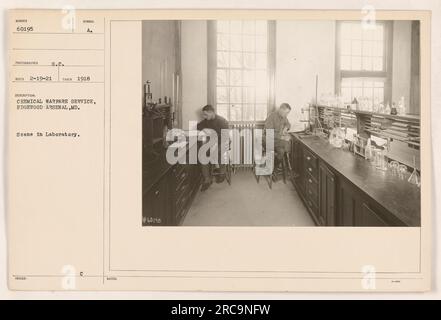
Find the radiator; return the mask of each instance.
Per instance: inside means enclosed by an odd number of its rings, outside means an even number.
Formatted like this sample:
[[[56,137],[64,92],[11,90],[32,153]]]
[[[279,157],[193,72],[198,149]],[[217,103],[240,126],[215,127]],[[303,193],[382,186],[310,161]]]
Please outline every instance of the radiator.
[[[254,138],[254,129],[264,127],[254,122],[242,122],[238,123],[230,124],[230,128],[231,150],[230,160],[234,168],[253,168],[254,164],[254,146],[253,142]]]

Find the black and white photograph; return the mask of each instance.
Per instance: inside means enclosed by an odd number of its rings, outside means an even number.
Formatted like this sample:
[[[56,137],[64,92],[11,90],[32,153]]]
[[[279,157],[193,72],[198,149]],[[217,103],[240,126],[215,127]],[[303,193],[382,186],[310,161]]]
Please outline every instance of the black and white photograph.
[[[159,2],[155,8],[82,9],[73,6],[56,9],[8,9],[5,34],[7,78],[7,125],[6,228],[5,281],[12,296],[21,290],[33,294],[46,291],[52,297],[54,291],[114,292],[141,295],[145,292],[194,294],[205,299],[218,295],[227,298],[235,294],[246,299],[265,293],[269,297],[308,296],[353,297],[353,293],[368,297],[380,292],[384,298],[397,293],[428,294],[436,287],[436,201],[437,149],[440,91],[435,89],[441,79],[439,55],[441,23],[438,7],[426,0],[413,5],[402,3],[388,6],[393,0],[373,0],[374,4],[323,3],[313,8],[310,0],[302,6],[268,4],[256,9],[226,3],[210,9],[196,6],[177,8]],[[258,303],[203,305],[167,304],[166,317],[240,314],[263,315]]]
[[[154,226],[293,227],[419,227],[421,223],[420,109],[420,21],[410,20],[256,20],[238,18],[234,20],[142,20],[142,87],[138,90],[142,98],[142,173],[142,216],[138,222],[146,229]]]

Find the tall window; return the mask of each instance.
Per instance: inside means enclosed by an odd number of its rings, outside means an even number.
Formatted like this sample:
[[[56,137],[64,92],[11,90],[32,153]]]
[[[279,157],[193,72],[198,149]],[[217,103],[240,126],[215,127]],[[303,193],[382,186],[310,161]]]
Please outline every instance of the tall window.
[[[256,121],[265,120],[267,115],[269,94],[269,46],[269,21],[230,21],[220,20],[213,23],[215,38],[211,47],[214,52],[212,64],[212,81],[216,83],[213,87],[213,98],[218,114],[231,121]]]
[[[387,45],[391,40],[388,32],[390,28],[386,23],[378,22],[374,25],[364,25],[360,22],[340,22],[338,26],[337,63],[337,74],[341,76],[337,85],[345,103],[350,103],[355,97],[357,100],[364,99],[371,108],[381,102],[387,103],[390,98],[389,93],[390,68],[388,56],[390,52]]]

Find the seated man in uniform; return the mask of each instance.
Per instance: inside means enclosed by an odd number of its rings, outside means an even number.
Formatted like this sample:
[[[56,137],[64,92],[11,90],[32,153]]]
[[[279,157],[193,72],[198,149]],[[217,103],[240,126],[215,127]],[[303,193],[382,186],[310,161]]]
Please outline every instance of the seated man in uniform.
[[[221,152],[222,148],[221,147],[222,135],[229,135],[227,130],[222,131],[222,129],[229,129],[228,121],[224,118],[216,114],[214,107],[210,105],[207,105],[202,108],[202,113],[204,120],[198,123],[197,130],[201,131],[205,129],[210,129],[215,131],[217,135],[218,139],[217,143],[218,155],[219,176],[216,177],[216,182],[219,183],[223,182],[225,178],[225,164],[221,164]],[[212,178],[210,169],[210,165],[214,165],[209,163],[210,164],[201,164],[202,173],[203,177],[203,183],[201,188],[201,192],[207,190],[212,183]],[[228,139],[224,140],[227,141]]]
[[[290,142],[290,137],[288,132],[291,126],[287,116],[291,110],[290,104],[286,103],[282,103],[278,109],[270,114],[267,118],[265,122],[265,129],[274,129],[274,145],[275,157],[274,170],[279,171],[282,163],[284,154],[290,152],[291,145]]]

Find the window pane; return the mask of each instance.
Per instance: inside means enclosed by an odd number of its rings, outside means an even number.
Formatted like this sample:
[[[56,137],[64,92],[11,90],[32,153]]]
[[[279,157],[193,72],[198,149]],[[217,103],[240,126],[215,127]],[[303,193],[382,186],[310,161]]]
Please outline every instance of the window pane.
[[[361,41],[355,40],[353,41],[352,42],[352,55],[359,56],[361,56],[362,53],[361,48]]]
[[[378,103],[383,102],[384,98],[384,89],[382,88],[375,88],[374,91],[374,103],[376,104],[380,104]]]
[[[354,70],[361,70],[361,57],[357,56],[353,56],[352,58],[351,69]]]
[[[352,37],[352,27],[351,29],[352,23],[342,23],[341,28],[341,35],[342,39],[351,39]]]
[[[229,53],[227,52],[222,52],[218,51],[217,54],[217,66],[220,67],[229,67]]]
[[[217,113],[221,116],[227,119],[229,118],[228,113],[228,105],[226,104],[217,104]]]
[[[351,57],[349,56],[341,56],[341,69],[344,70],[350,70],[351,68]]]
[[[341,54],[344,55],[350,55],[351,53],[351,41],[347,39],[342,39],[341,46]]]
[[[266,70],[261,70],[263,71],[258,70],[260,71],[256,71],[256,95],[260,93],[258,92],[264,92],[266,95],[267,93],[268,86],[267,75]]]
[[[217,37],[217,50],[225,50],[223,51],[229,50],[229,35],[227,34],[218,34]]]
[[[242,71],[240,70],[230,70],[230,86],[242,86]]]
[[[261,120],[266,119],[268,94],[267,56],[268,46],[267,35],[268,21],[260,21],[246,20],[244,21],[236,20],[234,21],[217,21],[217,43],[216,100],[217,112],[222,116],[232,121],[255,121],[256,116]]]
[[[216,26],[217,32],[224,33],[229,33],[229,21],[225,21],[219,20],[216,22]]]
[[[242,51],[242,36],[240,35],[231,35],[230,38],[230,49],[233,51]]]
[[[265,36],[257,36],[256,39],[256,52],[267,52],[267,37]]]
[[[258,121],[262,121],[266,119],[267,115],[267,105],[265,104],[257,104],[256,107],[255,112],[256,114],[255,119]]]
[[[230,67],[233,68],[242,68],[242,53],[240,52],[230,52]]]
[[[351,94],[351,90],[350,88],[346,88],[342,87],[341,89],[341,93],[342,97],[344,103],[350,103],[352,100]]]
[[[373,95],[373,89],[374,88],[370,87],[367,86],[363,88],[363,97],[367,98],[372,99]]]
[[[246,34],[254,34],[255,32],[255,21],[243,21],[243,33]]]
[[[384,46],[383,42],[384,36],[384,26],[381,24],[373,25],[368,28],[363,27],[363,24],[358,22],[343,22],[339,24],[340,28],[340,35],[339,39],[340,43],[340,70],[367,71],[385,71],[384,58]]]
[[[383,25],[378,25],[377,23],[375,30],[374,28],[374,32],[373,39],[377,40],[381,40],[382,42],[384,35],[384,30]]]
[[[238,104],[232,104],[230,108],[230,120],[233,121],[241,121],[242,119],[242,105]]]
[[[373,40],[374,38],[374,27],[372,26],[367,27],[369,28],[364,28],[363,31],[363,39],[366,40]]]
[[[266,103],[268,98],[268,85],[267,76],[266,72],[257,72],[256,75],[256,102]]]
[[[242,101],[242,88],[240,87],[231,87],[230,90],[230,102],[233,103],[241,103]]]
[[[256,56],[256,68],[259,69],[266,69],[267,67],[267,54],[265,53],[257,53]]]
[[[375,110],[375,108],[372,108],[374,104],[377,105],[384,100],[384,78],[343,78],[341,84],[341,94],[343,98],[345,103],[351,102],[355,96],[361,103],[362,108],[367,108],[371,110]]]
[[[245,104],[247,105],[243,105],[242,110],[243,110],[242,115],[242,120],[245,121],[253,121],[254,119],[254,110],[255,106],[250,104]]]
[[[362,47],[363,45],[363,56],[372,56],[373,46],[373,42],[371,41],[364,41]]]
[[[354,87],[361,88],[362,86],[362,80],[358,79],[353,79],[351,83],[352,87]]]
[[[243,74],[244,78],[243,79],[243,85],[246,86],[255,86],[255,71],[251,70],[250,71],[246,70],[245,70]]]
[[[352,82],[350,78],[343,78],[341,84],[342,87],[350,87],[352,86]]]
[[[373,56],[382,57],[383,55],[383,42],[379,41],[375,41],[374,43],[373,41]]]
[[[380,81],[375,81],[374,83],[374,87],[379,88],[384,88],[384,82]]]
[[[230,33],[233,34],[241,34],[242,32],[242,21],[240,20],[236,20],[238,21],[230,21]]]
[[[261,21],[256,21],[256,34],[261,35],[266,35],[267,33],[267,21],[263,20],[259,20]]]
[[[255,101],[255,89],[252,87],[244,87],[243,90],[243,99],[244,103],[254,103]]]
[[[249,68],[247,69],[255,68],[255,54],[253,53],[244,53],[243,57],[244,59],[244,68]]]
[[[383,69],[383,58],[379,58],[375,57],[374,59],[373,57],[373,70],[376,71],[382,71]]]
[[[265,103],[267,102],[268,92],[266,87],[264,87],[256,90],[256,102],[259,103]]]
[[[373,88],[373,80],[369,79],[364,79],[362,86],[365,87]]]
[[[353,39],[357,39],[361,40],[362,38],[362,27],[361,23],[351,23],[351,38]]]
[[[363,70],[370,71],[372,70],[372,57],[363,57]]]
[[[353,88],[352,92],[353,96],[354,97],[355,97],[359,100],[360,97],[362,97],[362,88],[360,88],[356,87],[358,88]]]
[[[243,38],[243,51],[250,52],[254,52],[255,50],[255,37],[253,36],[249,36],[245,35]]]
[[[227,87],[217,87],[216,90],[216,96],[217,94],[216,101],[218,103],[227,103],[228,101],[228,91]]]
[[[219,86],[226,86],[228,83],[228,71],[224,69],[218,69],[217,72],[217,77],[216,84]]]

